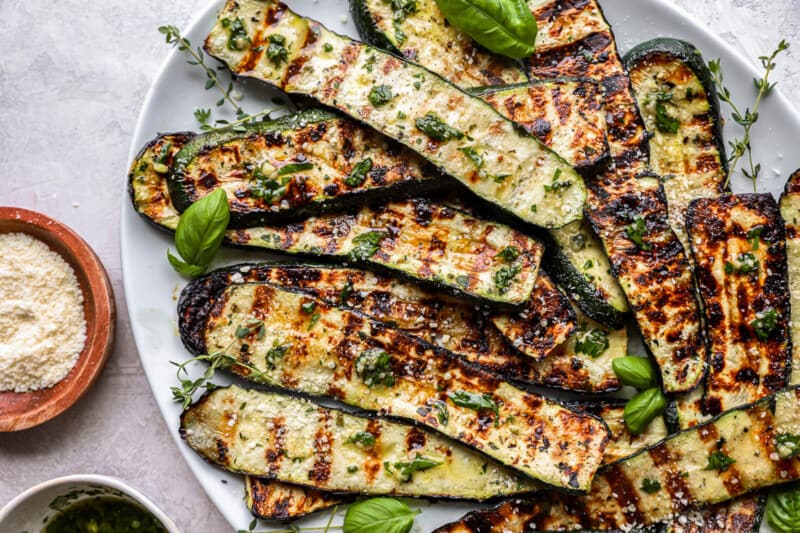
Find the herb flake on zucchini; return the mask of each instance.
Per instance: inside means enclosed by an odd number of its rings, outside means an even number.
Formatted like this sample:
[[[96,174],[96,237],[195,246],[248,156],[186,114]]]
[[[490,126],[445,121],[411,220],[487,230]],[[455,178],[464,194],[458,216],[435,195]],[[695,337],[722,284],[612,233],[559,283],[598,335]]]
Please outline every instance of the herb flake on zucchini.
[[[310,395],[330,397],[360,408],[425,425],[474,448],[529,477],[573,491],[586,489],[600,464],[608,436],[604,423],[590,416],[574,412],[540,396],[523,391],[445,351],[437,349],[415,337],[352,310],[342,309],[300,293],[279,289],[269,285],[248,283],[225,288],[208,313],[180,314],[179,331],[197,329],[193,322],[201,322],[204,353],[226,353],[249,366],[231,365],[229,370],[251,381],[282,387]],[[204,297],[201,285],[189,285],[181,294],[181,301]],[[239,334],[242,324],[256,319],[263,324],[258,333]],[[443,403],[448,409],[448,417],[441,417],[437,407]],[[520,434],[530,436],[520,441]],[[200,347],[188,344],[193,351]]]
[[[248,124],[243,131],[221,130],[196,135],[176,154],[168,179],[170,195],[176,208],[182,212],[197,200],[219,188],[226,190],[231,213],[231,227],[248,227],[299,219],[379,199],[384,200],[426,192],[441,184],[443,179],[433,168],[413,152],[387,140],[382,135],[331,112],[319,109],[311,109],[276,119]]]
[[[363,418],[319,406],[303,399],[231,386],[213,390],[181,414],[181,434],[186,443],[206,460],[230,471],[269,478],[331,492],[368,493],[374,495],[427,496],[477,500],[535,491],[535,484],[496,464],[488,464],[485,457],[431,432],[411,426],[372,418]]]
[[[205,42],[206,52],[224,62],[236,76],[256,78],[290,93],[310,96],[363,122],[414,150],[468,187],[476,194],[499,208],[527,222],[554,229],[581,218],[586,192],[582,178],[568,163],[532,136],[522,132],[511,122],[497,114],[488,104],[464,92],[430,71],[385,52],[331,32],[315,22],[296,14],[277,1],[229,0],[218,14],[217,22]],[[261,42],[275,35],[285,37],[288,60],[278,67],[264,55]],[[250,40],[241,50],[231,50],[227,45],[231,32],[221,21],[240,19]],[[390,85],[397,96],[381,106],[373,106],[368,97],[374,86]],[[472,151],[482,154],[485,164],[504,179],[482,175],[471,155]],[[557,174],[562,187],[548,189]],[[498,145],[504,147],[501,154],[495,149]]]
[[[690,43],[676,39],[659,38],[640,44],[626,54],[624,61],[647,130],[650,134],[649,144],[650,168],[662,179],[670,214],[670,223],[687,251],[689,246],[685,225],[686,210],[693,199],[703,197],[716,197],[722,194],[726,186],[727,166],[718,98],[711,76],[700,52]]]
[[[598,474],[589,493],[581,496],[568,496],[551,491],[538,493],[526,499],[514,498],[491,509],[472,512],[459,521],[439,528],[435,533],[495,533],[524,530],[534,523],[537,531],[589,530],[626,530],[656,524],[688,509],[724,502],[752,491],[787,482],[800,477],[800,456],[790,456],[777,444],[779,435],[800,432],[800,389],[792,386],[747,406],[737,407],[703,424],[681,431],[625,460],[604,467]]]

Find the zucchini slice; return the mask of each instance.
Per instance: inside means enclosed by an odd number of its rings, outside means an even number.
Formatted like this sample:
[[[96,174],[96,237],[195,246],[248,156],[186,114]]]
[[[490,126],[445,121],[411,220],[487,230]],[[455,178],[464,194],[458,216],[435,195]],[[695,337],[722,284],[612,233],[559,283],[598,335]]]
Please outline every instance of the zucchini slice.
[[[705,352],[700,333],[699,307],[694,297],[693,279],[686,253],[669,223],[667,203],[663,191],[651,178],[638,179],[647,168],[648,151],[647,134],[609,26],[596,0],[559,3],[528,0],[540,27],[536,53],[527,60],[528,73],[536,80],[569,77],[590,77],[604,87],[608,143],[614,168],[589,182],[586,216],[603,244],[612,266],[612,272],[620,283],[636,319],[646,345],[659,365],[664,389],[669,392],[687,392],[699,384],[705,374]],[[630,235],[641,241],[641,246],[636,244]]]
[[[321,407],[303,399],[231,386],[213,390],[182,413],[180,431],[185,442],[205,460],[231,471],[269,478],[331,492],[368,493],[375,495],[424,496],[477,500],[536,491],[535,484],[496,464],[488,464],[484,456],[454,443],[432,432],[408,425],[350,415],[338,410]]]
[[[360,408],[411,421],[435,429],[534,479],[569,490],[585,490],[599,467],[608,437],[606,426],[599,420],[513,386],[449,353],[355,311],[339,308],[309,296],[263,284],[246,284],[227,286],[208,313],[180,314],[179,331],[195,328],[191,322],[203,323],[204,353],[227,353],[248,366],[230,365],[229,370],[251,381],[280,387],[311,395],[329,397]],[[182,293],[181,300],[200,297],[190,288]],[[197,347],[189,343],[186,348],[195,351]],[[523,441],[517,436],[528,435]]]
[[[463,88],[512,84],[527,81],[527,77],[518,62],[489,52],[478,45],[459,30],[448,23],[436,4],[430,0],[416,0],[412,2],[385,2],[381,0],[350,0],[351,12],[360,36],[366,42],[394,53],[410,61],[424,66]]]
[[[626,54],[624,61],[647,130],[650,134],[649,147],[650,167],[662,180],[669,209],[670,224],[688,252],[689,246],[685,223],[689,203],[696,198],[718,197],[725,191],[727,176],[727,161],[722,134],[722,121],[714,83],[700,52],[690,43],[675,39],[659,38],[640,44]]]
[[[529,524],[535,524],[536,531],[593,530],[625,530],[654,524],[689,509],[719,503],[759,489],[787,482],[800,477],[800,457],[776,442],[779,435],[800,434],[800,389],[791,387],[749,405],[735,408],[705,423],[672,435],[660,443],[620,462],[604,467],[598,474],[588,495],[568,496],[551,491],[542,492],[525,499],[515,498],[491,509],[472,512],[458,522],[441,527],[435,533],[495,533],[527,530]],[[724,469],[716,468],[727,463]]]
[[[694,260],[700,295],[706,310],[709,351],[712,355],[704,393],[696,416],[715,416],[733,407],[753,401],[786,386],[791,363],[789,323],[789,304],[784,225],[776,202],[770,194],[725,195],[717,199],[698,199],[690,202],[686,222]],[[679,413],[685,417],[687,412],[684,407]]]
[[[791,316],[790,315],[792,356],[790,381],[792,385],[800,384],[800,170],[793,173],[788,180],[780,200],[780,212],[785,223],[787,259]]]
[[[582,172],[592,174],[607,163],[609,154],[602,89],[597,83],[587,79],[557,79],[496,87],[472,88],[462,74],[475,68],[470,55],[453,53],[452,49],[469,50],[476,45],[467,35],[451,29],[434,0],[417,0],[410,12],[402,11],[402,32],[410,46],[408,50],[420,64],[483,99],[500,113],[524,128]],[[587,223],[573,222],[552,232],[551,257],[547,261],[556,280],[587,315],[612,328],[620,328],[629,309],[621,288],[612,275],[610,263],[602,250],[602,246]],[[351,0],[351,7],[357,16],[362,37],[376,45],[396,50],[390,35],[394,29],[388,26],[392,9],[382,0]],[[482,52],[481,65],[495,65],[499,70],[506,61],[503,57]],[[575,239],[581,238],[583,244],[579,252],[574,252]],[[416,43],[424,44],[424,52],[417,53]],[[568,249],[561,249],[568,242],[572,246]]]
[[[325,509],[350,500],[352,495],[332,494],[277,482],[248,476],[245,481],[247,506],[254,515],[261,518],[276,520],[291,520],[319,510]],[[630,434],[623,421],[624,402],[611,402],[576,402],[573,407],[600,417],[607,423],[611,432],[611,437],[603,459],[603,465],[616,462],[660,441],[668,434],[663,418],[659,417],[652,422],[643,434],[636,436]]]
[[[430,71],[385,52],[331,32],[316,22],[299,16],[275,0],[229,0],[218,14],[217,22],[205,42],[206,52],[224,62],[236,76],[255,78],[291,93],[306,95],[350,115],[414,150],[468,187],[473,192],[502,210],[527,222],[547,228],[556,228],[581,218],[586,191],[582,178],[564,159],[497,113],[485,102],[464,92]],[[243,31],[232,35],[233,20]]]
[[[319,109],[311,109],[277,119],[246,125],[244,131],[216,131],[198,135],[188,142],[175,157],[168,180],[170,194],[176,208],[182,212],[200,198],[219,188],[226,190],[231,211],[231,227],[249,227],[300,219],[375,200],[385,200],[427,192],[442,184],[442,176],[417,155],[371,130],[333,113]]]
[[[662,533],[759,533],[765,507],[766,497],[760,494],[755,496],[750,495],[738,498],[730,502],[714,505],[702,510],[690,512],[665,525]]]

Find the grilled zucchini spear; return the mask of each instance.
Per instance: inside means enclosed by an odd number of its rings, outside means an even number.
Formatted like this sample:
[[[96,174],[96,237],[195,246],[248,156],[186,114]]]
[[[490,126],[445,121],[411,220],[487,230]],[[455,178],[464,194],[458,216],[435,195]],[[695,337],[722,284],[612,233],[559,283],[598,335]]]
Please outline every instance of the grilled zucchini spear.
[[[228,230],[225,242],[235,245],[288,253],[342,259],[397,273],[433,287],[495,303],[520,307],[527,303],[536,281],[540,259],[544,248],[542,244],[504,225],[475,218],[460,211],[427,200],[418,199],[390,203],[378,208],[364,207],[355,212],[325,215],[290,224]],[[174,230],[179,219],[163,178],[179,150],[188,139],[188,134],[161,136],[147,145],[132,164],[129,182],[135,210],[164,229]],[[307,142],[306,150],[314,150]]]
[[[179,323],[180,332],[197,331],[203,337],[187,344],[189,350],[232,355],[240,364],[230,365],[229,370],[251,381],[277,386],[312,395],[327,396],[361,408],[416,422],[456,439],[527,476],[569,490],[586,490],[601,461],[609,433],[601,421],[520,389],[410,335],[352,310],[342,309],[306,295],[263,284],[245,284],[226,287],[207,313],[180,314]],[[180,300],[209,297],[198,285],[188,285]]]
[[[535,484],[496,464],[488,464],[485,457],[429,431],[393,422],[354,416],[340,411],[317,406],[307,400],[231,386],[211,391],[181,415],[181,435],[190,447],[208,461],[233,472],[245,473],[331,492],[366,493],[373,495],[424,496],[478,500],[535,491]]]
[[[539,493],[527,499],[513,499],[492,509],[472,512],[458,522],[439,528],[436,533],[498,533],[508,531],[526,531],[532,523],[537,531],[588,530],[628,530],[657,523],[688,509],[723,502],[751,491],[787,482],[800,477],[800,458],[795,449],[784,444],[800,436],[800,390],[793,386],[752,404],[731,410],[708,422],[677,433],[627,459],[602,468],[587,495],[568,497],[551,491]]]
[[[248,507],[255,516],[266,519],[277,520],[289,520],[351,500],[354,495],[335,495],[306,488],[248,476],[245,481],[246,499]],[[652,422],[644,433],[637,436],[631,435],[624,424],[623,418],[624,402],[581,402],[573,406],[577,408],[601,417],[609,426],[612,435],[603,460],[604,464],[612,463],[629,456],[646,447],[654,445],[668,435],[666,425],[660,417]]]
[[[646,127],[651,136],[649,142],[650,168],[661,178],[668,204],[670,224],[688,253],[689,245],[685,224],[689,203],[696,198],[717,197],[726,189],[727,167],[718,99],[713,81],[701,54],[691,43],[675,39],[659,38],[638,45],[625,55],[624,62]]]
[[[429,191],[446,180],[426,162],[413,153],[373,131],[328,111],[311,109],[277,119],[246,125],[244,131],[217,131],[197,135],[187,142],[176,155],[168,179],[170,196],[176,208],[182,212],[195,201],[218,188],[226,190],[231,214],[231,227],[250,227],[305,218],[378,199],[383,200]]]
[[[790,319],[791,327],[792,358],[790,383],[794,385],[800,384],[800,170],[793,173],[788,180],[780,200],[780,210],[782,218],[785,222],[786,244],[791,315]]]
[[[511,122],[497,114],[488,104],[462,91],[428,70],[390,54],[331,32],[316,22],[299,16],[277,1],[229,0],[220,11],[215,25],[205,43],[206,52],[222,61],[238,76],[255,78],[288,92],[310,96],[363,122],[414,150],[468,187],[479,196],[503,210],[529,223],[554,228],[581,219],[586,192],[581,176],[559,156],[531,136],[523,133]],[[502,154],[494,149],[503,146]]]
[[[669,224],[667,204],[661,188],[654,179],[637,179],[647,168],[647,135],[609,26],[595,0],[554,4],[528,0],[538,23],[537,52],[526,60],[529,74],[536,80],[580,76],[588,77],[602,84],[605,94],[607,133],[614,168],[590,182],[587,200],[587,217],[600,238],[611,261],[612,269],[626,295],[648,348],[659,365],[664,388],[669,392],[691,391],[702,380],[705,370],[705,353],[700,332],[698,306],[693,296],[693,281],[686,254]]]

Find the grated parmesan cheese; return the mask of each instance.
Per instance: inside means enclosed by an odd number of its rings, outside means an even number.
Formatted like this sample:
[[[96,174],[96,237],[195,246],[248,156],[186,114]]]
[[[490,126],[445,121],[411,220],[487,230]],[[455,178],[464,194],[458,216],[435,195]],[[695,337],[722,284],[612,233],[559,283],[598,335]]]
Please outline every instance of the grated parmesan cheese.
[[[86,322],[83,310],[83,296],[73,270],[60,255],[53,251],[44,243],[25,233],[0,234],[0,391],[26,392],[51,387],[66,377],[75,365],[86,341]]]

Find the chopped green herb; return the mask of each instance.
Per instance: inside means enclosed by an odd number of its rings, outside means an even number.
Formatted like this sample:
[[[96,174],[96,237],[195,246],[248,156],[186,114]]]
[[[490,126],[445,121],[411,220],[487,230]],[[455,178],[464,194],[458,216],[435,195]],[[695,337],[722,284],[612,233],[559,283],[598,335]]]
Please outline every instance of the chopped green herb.
[[[679,128],[680,124],[678,119],[673,117],[668,114],[665,104],[659,100],[656,104],[656,128],[663,133],[676,134]]]
[[[501,294],[505,294],[507,292],[516,276],[522,271],[521,265],[515,263],[509,266],[504,266],[499,268],[494,277],[495,285]]]
[[[736,259],[737,263],[725,262],[724,268],[725,274],[731,274],[735,273],[742,274],[746,274],[757,271],[759,268],[759,260],[751,253],[739,254]]]
[[[440,400],[434,400],[431,404],[433,408],[437,411],[437,417],[439,424],[443,426],[447,426],[449,421],[449,411],[446,403]]]
[[[462,139],[465,135],[458,130],[450,126],[444,122],[433,112],[428,112],[425,116],[415,119],[415,124],[418,129],[433,139],[442,142],[449,141],[453,139]]]
[[[499,409],[497,404],[488,393],[479,394],[465,391],[447,392],[448,397],[455,405],[479,411],[487,410],[493,412],[496,420],[499,418]]]
[[[455,279],[456,283],[460,286],[465,288],[470,286],[469,285],[470,281],[468,275],[457,275]]]
[[[395,381],[391,366],[391,357],[385,350],[378,348],[371,348],[364,351],[356,358],[355,367],[357,375],[361,378],[368,387],[379,386],[390,386],[394,385]]]
[[[234,51],[240,51],[244,49],[250,41],[242,20],[238,18],[232,20],[227,18],[226,18],[221,21],[223,27],[229,30],[229,36],[227,44],[228,49]]]
[[[575,349],[576,353],[583,353],[593,358],[598,357],[609,348],[609,342],[608,335],[605,331],[598,329],[592,329],[584,333],[578,335],[576,340]]]
[[[319,321],[320,317],[320,313],[316,313],[312,315],[308,325],[307,330],[310,331],[316,324]]]
[[[333,50],[333,46],[329,43],[325,43],[323,46],[323,50],[328,53],[332,52]]]
[[[720,451],[715,451],[707,457],[707,464],[704,470],[713,470],[724,471],[733,464],[735,463],[735,460]]]
[[[572,181],[560,181],[558,180],[562,172],[560,168],[555,170],[552,180],[550,184],[545,184],[544,189],[547,193],[552,192],[559,191],[557,190],[568,188],[572,185]]]
[[[653,494],[657,492],[662,488],[660,482],[645,477],[642,482],[641,488],[645,493],[649,494]]]
[[[747,231],[747,238],[751,245],[753,251],[758,250],[760,238],[764,230],[764,226],[756,226]]]
[[[383,84],[381,85],[373,86],[368,94],[368,98],[371,104],[376,107],[379,107],[384,105],[391,101],[393,97],[392,88],[390,85]]]
[[[353,247],[350,253],[351,260],[358,261],[363,261],[372,257],[378,251],[381,242],[389,233],[382,231],[371,231],[355,236],[352,241]]]
[[[520,250],[515,246],[511,245],[506,247],[496,255],[495,254],[495,259],[499,258],[506,262],[510,263],[516,260],[520,255]]]
[[[285,45],[287,40],[284,36],[277,34],[269,35],[269,44],[266,53],[267,57],[272,61],[275,66],[279,66],[288,59],[288,51]]]
[[[314,169],[314,164],[309,162],[303,162],[301,163],[291,163],[283,166],[278,170],[277,175],[281,176],[298,172],[306,170]]]
[[[347,472],[352,474],[356,472],[360,469],[356,466],[352,465],[347,467]]]
[[[344,305],[348,302],[349,298],[353,292],[353,287],[352,283],[349,279],[346,284],[341,288],[339,295],[339,304]]]
[[[484,162],[483,157],[472,147],[464,147],[459,150],[463,153],[473,162],[477,169],[482,169]]]
[[[625,227],[625,232],[627,237],[642,250],[647,251],[651,250],[651,244],[644,242],[644,237],[647,233],[647,228],[645,220],[641,215],[634,215],[632,223]]]
[[[443,464],[443,462],[426,458],[417,453],[416,457],[410,462],[395,462],[394,467],[403,481],[409,482],[414,472],[427,470]]]
[[[363,184],[368,174],[373,169],[373,163],[371,158],[367,158],[362,160],[354,166],[345,180],[345,184],[350,187],[356,187]]]
[[[350,436],[346,442],[352,444],[357,444],[365,448],[370,448],[374,446],[376,440],[375,435],[369,432],[365,431],[360,431]]]
[[[276,340],[272,347],[266,352],[265,359],[269,366],[274,368],[275,363],[278,359],[282,359],[291,347],[291,344],[284,345],[280,345]]]
[[[301,305],[301,310],[305,313],[309,314],[313,312],[316,308],[317,305],[316,302],[310,301],[312,302],[306,302],[302,304]]]
[[[779,454],[783,459],[794,457],[800,454],[800,434],[779,433],[776,438],[776,442]]]
[[[754,329],[759,340],[763,341],[768,340],[770,333],[777,327],[779,316],[776,310],[771,308],[756,314],[756,318],[750,324]]]

